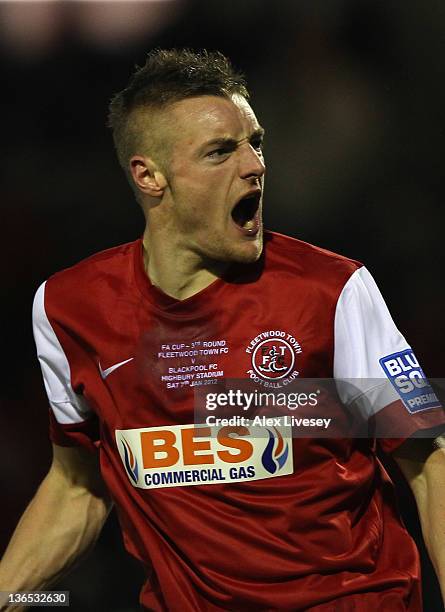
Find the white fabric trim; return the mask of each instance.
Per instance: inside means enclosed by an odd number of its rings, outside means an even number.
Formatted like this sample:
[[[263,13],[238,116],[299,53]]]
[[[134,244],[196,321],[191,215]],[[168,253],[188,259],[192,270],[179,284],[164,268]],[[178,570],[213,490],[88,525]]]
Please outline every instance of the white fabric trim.
[[[64,351],[47,317],[45,309],[45,291],[46,281],[38,289],[34,299],[33,308],[33,332],[37,350],[37,354],[41,367],[45,387],[51,407],[58,422],[62,424],[69,424],[82,422],[87,418],[90,410],[85,400],[72,389],[70,366]]]
[[[379,362],[379,358],[410,348],[402,334],[397,329],[376,283],[367,269],[362,267],[351,276],[345,285],[339,298],[336,309],[334,328],[335,339],[334,344],[334,378],[350,380],[354,387],[342,388],[340,394],[343,402],[350,403],[363,395],[363,408],[369,417],[369,411],[375,412],[399,398],[386,376]]]

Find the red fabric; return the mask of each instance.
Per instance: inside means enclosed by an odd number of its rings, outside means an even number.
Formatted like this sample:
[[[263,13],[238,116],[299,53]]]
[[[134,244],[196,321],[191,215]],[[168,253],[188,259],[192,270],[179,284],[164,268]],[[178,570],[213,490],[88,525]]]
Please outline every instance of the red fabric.
[[[99,427],[97,419],[94,415],[85,421],[79,423],[60,425],[57,421],[52,410],[49,410],[49,417],[50,437],[53,442],[57,445],[65,447],[80,446],[92,452],[96,452],[100,444],[100,438]]]
[[[182,342],[189,345],[198,339],[227,339],[230,353],[218,355],[218,366],[227,378],[245,378],[253,360],[246,348],[260,331],[282,329],[294,336],[302,347],[296,362],[300,377],[331,377],[333,360],[333,325],[336,303],[344,284],[360,264],[278,234],[267,234],[265,259],[253,266],[236,268],[195,296],[180,303],[152,287],[143,269],[141,240],[106,251],[54,276],[47,282],[46,312],[70,362],[72,388],[85,397],[101,424],[101,464],[104,477],[116,503],[127,549],[144,563],[151,578],[141,593],[141,601],[148,609],[186,612],[228,610],[293,610],[374,612],[380,610],[420,612],[421,608],[418,554],[396,511],[392,486],[377,460],[370,439],[293,439],[294,474],[246,483],[203,485],[146,490],[133,487],[116,448],[115,430],[193,423],[193,394],[191,388],[169,388],[163,378],[171,367],[190,363],[190,359],[167,360],[159,357],[162,345]],[[58,443],[60,432],[74,443],[84,443],[83,425],[52,427],[53,440]],[[135,358],[103,381],[98,373],[99,360],[103,369],[131,357]],[[215,356],[207,356],[199,362],[211,363]]]
[[[443,429],[444,425],[444,412],[443,408],[435,408],[411,414],[408,419],[406,416],[407,411],[402,401],[399,400],[390,404],[377,413],[376,417],[371,420],[371,426],[378,437],[381,430],[385,433],[385,438],[380,438],[379,443],[382,449],[388,453],[392,452],[398,448],[404,441],[415,433],[421,430],[433,430],[433,428],[438,428],[437,432],[432,437],[438,436]]]

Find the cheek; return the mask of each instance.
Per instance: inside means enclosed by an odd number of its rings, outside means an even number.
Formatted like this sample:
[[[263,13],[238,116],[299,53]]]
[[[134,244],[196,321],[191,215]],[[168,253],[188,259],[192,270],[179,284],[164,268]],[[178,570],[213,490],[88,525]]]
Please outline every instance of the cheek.
[[[190,213],[208,216],[220,216],[226,213],[227,207],[227,190],[217,181],[211,183],[197,180],[196,182],[192,182],[188,181],[182,184],[180,189],[176,193],[179,202],[182,202]]]
[[[205,171],[201,169],[192,171],[184,165],[177,164],[174,169],[175,171],[170,186],[177,214],[189,227],[191,222],[201,227],[209,225],[211,220],[220,220],[227,217],[230,201],[231,185],[226,168],[221,167],[208,169]]]
[[[179,221],[181,227],[190,231],[196,231],[207,225],[212,213],[212,209],[211,202],[207,191],[191,185],[182,185],[181,189],[176,192],[174,196],[174,214]]]

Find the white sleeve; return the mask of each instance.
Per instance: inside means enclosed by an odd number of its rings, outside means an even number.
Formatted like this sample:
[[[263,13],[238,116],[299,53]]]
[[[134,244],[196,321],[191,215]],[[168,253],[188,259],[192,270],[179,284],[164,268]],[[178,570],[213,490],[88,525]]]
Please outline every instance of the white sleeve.
[[[50,405],[58,422],[62,424],[69,424],[82,422],[88,418],[90,411],[87,404],[81,395],[75,393],[71,385],[71,375],[69,363],[62,347],[48,319],[45,308],[45,282],[39,288],[35,296],[33,306],[33,330],[37,351],[38,358],[40,363],[46,391]]]
[[[353,384],[341,385],[340,397],[347,404],[366,394],[367,413],[376,411],[395,400],[399,399],[399,395],[388,381],[380,361],[387,356],[409,350],[409,345],[396,327],[376,283],[367,269],[363,267],[355,272],[346,283],[339,298],[336,309],[334,333],[334,378],[349,381]]]

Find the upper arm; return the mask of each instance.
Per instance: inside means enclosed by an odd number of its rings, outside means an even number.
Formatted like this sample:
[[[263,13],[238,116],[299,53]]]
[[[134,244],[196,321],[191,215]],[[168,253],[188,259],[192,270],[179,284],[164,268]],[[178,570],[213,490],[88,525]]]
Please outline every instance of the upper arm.
[[[33,332],[44,383],[50,406],[50,438],[56,444],[62,447],[75,446],[82,447],[94,453],[99,439],[98,417],[91,409],[83,394],[82,385],[73,386],[76,375],[73,371],[73,364],[87,364],[89,359],[80,339],[66,325],[62,325],[56,315],[60,310],[60,296],[54,296],[54,288],[50,281],[46,281],[39,288],[35,296],[33,306]],[[71,461],[75,462],[79,458],[66,451]]]
[[[435,392],[428,382],[412,350],[394,323],[382,296],[370,273],[364,268],[359,268],[347,281],[337,303],[335,318],[334,376],[338,382],[340,397],[345,404],[349,405],[367,420],[370,432],[378,439],[380,447],[386,452],[391,452],[418,431],[444,426],[445,413]],[[421,449],[416,449],[415,456],[419,456]]]
[[[66,348],[62,345],[67,342],[68,338],[61,338],[61,329],[56,333],[56,325],[48,311],[48,280],[39,287],[36,293],[33,304],[33,332],[44,383],[50,406],[58,422],[63,425],[81,423],[91,415],[91,411],[84,398],[73,389],[71,381],[71,367]]]
[[[338,379],[357,379],[357,385],[359,379],[364,391],[368,391],[367,386],[376,380],[381,379],[384,374],[379,360],[386,355],[409,348],[405,339],[396,326],[381,294],[372,276],[365,267],[361,267],[353,273],[343,288],[338,300],[336,308],[334,326],[335,339],[334,362],[334,377]]]
[[[343,403],[357,411],[361,417],[370,420],[377,415],[381,416],[381,409],[398,399],[397,394],[385,376],[380,360],[386,356],[409,348],[407,342],[395,325],[382,296],[373,278],[366,268],[362,267],[355,271],[344,286],[337,303],[334,324],[334,356],[333,371]]]

